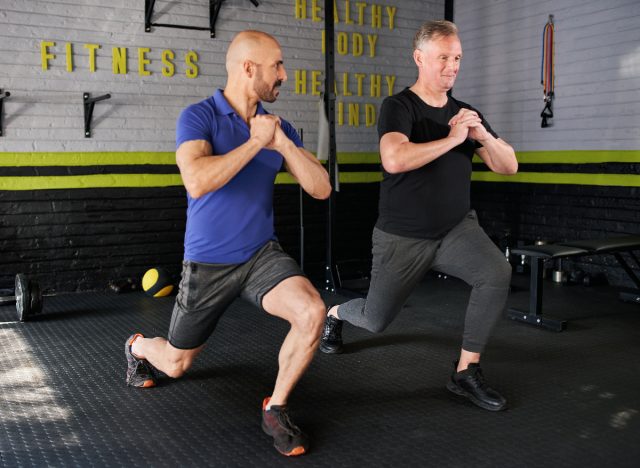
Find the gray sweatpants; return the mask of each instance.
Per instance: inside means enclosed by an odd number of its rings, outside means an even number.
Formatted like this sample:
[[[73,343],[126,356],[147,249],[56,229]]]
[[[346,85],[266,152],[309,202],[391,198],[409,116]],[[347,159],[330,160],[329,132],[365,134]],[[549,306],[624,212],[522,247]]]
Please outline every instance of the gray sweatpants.
[[[466,313],[462,349],[471,352],[482,352],[492,329],[505,307],[511,279],[511,267],[503,255],[478,224],[475,211],[471,210],[464,219],[441,239],[417,239],[386,233],[374,227],[372,238],[372,267],[370,287],[366,299],[354,299],[339,306],[338,317],[354,325],[375,332],[383,331],[395,318],[418,282],[422,280],[428,270],[433,269],[461,279],[473,287]]]

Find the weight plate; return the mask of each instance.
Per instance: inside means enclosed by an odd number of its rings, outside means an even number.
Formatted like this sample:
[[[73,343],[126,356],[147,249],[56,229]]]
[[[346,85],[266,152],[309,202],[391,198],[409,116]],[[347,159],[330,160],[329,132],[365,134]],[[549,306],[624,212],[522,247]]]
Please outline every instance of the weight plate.
[[[18,320],[22,322],[26,320],[30,316],[31,301],[29,291],[29,285],[26,276],[22,274],[17,274],[15,280],[15,287],[16,305]]]
[[[30,311],[31,315],[39,314],[42,310],[43,305],[41,292],[40,287],[38,283],[34,281],[30,281]]]

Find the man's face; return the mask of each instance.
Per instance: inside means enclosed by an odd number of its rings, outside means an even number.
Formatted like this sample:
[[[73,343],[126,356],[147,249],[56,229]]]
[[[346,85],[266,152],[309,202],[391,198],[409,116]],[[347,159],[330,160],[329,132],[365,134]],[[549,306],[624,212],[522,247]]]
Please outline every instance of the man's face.
[[[254,82],[254,91],[258,96],[261,101],[272,103],[276,100],[279,94],[279,88],[283,82],[287,80],[287,76],[283,62],[280,48],[275,45],[265,47],[261,56],[263,57],[260,63],[256,63],[257,69]]]
[[[439,90],[446,92],[453,87],[458,73],[462,56],[462,50],[460,41],[457,36],[452,36],[444,37],[440,36],[432,40],[424,42],[421,48],[416,51],[416,62],[418,66],[420,75],[425,78],[428,83]]]

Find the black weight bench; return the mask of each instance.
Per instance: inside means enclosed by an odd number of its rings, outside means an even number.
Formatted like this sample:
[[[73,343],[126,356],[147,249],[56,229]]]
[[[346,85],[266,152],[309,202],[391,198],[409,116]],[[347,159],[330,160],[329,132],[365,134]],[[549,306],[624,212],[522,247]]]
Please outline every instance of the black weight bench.
[[[529,245],[513,249],[511,253],[531,257],[530,295],[529,300],[529,311],[523,311],[509,307],[507,314],[509,318],[515,320],[556,331],[563,331],[566,327],[566,321],[542,316],[543,280],[544,260],[576,256],[608,254],[613,255],[634,283],[637,289],[620,292],[621,300],[640,303],[640,279],[621,253],[626,252],[632,257],[638,267],[640,267],[640,262],[633,251],[640,250],[640,236],[627,236],[615,238],[575,241],[544,245]]]

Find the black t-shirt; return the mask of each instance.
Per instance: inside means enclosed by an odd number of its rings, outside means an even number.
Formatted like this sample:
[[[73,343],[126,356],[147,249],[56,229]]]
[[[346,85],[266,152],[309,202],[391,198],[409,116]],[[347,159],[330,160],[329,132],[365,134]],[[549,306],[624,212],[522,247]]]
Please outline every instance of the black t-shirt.
[[[383,169],[383,180],[380,186],[379,213],[376,227],[386,232],[413,238],[440,238],[461,221],[470,208],[470,183],[472,168],[472,155],[480,144],[468,138],[465,142],[424,166],[404,173],[390,174]],[[422,143],[446,138],[450,131],[448,121],[463,108],[472,109],[478,113],[485,128],[497,139],[496,135],[478,111],[467,104],[450,97],[444,107],[438,108],[428,105],[407,87],[401,92],[384,100],[381,109],[378,124],[379,139],[388,132],[398,132],[406,135],[412,143]]]

